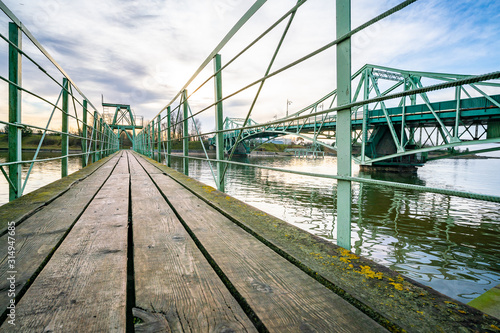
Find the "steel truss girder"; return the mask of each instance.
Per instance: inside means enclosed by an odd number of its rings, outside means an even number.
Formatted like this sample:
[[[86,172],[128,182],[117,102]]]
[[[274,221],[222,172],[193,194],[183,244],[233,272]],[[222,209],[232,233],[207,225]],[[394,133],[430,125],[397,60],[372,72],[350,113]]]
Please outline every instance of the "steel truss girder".
[[[378,106],[381,117],[388,128],[397,153],[389,155],[385,159],[413,154],[418,151],[412,147],[423,149],[422,144],[432,144],[434,150],[446,147],[462,146],[461,140],[467,141],[469,137],[483,141],[486,133],[485,120],[490,119],[500,119],[500,102],[497,96],[488,96],[479,86],[483,86],[500,88],[500,83],[482,82],[469,85],[470,89],[476,91],[493,107],[480,114],[465,106],[465,101],[474,99],[465,86],[456,86],[455,93],[454,106],[449,109],[442,109],[430,100],[429,96],[425,93],[407,96],[396,102],[401,111],[389,110],[384,102],[356,107],[351,110],[351,119],[353,120],[352,139],[355,143],[361,141],[361,154],[358,161],[363,164],[368,164],[376,160],[383,160],[385,156],[376,156],[371,158],[367,155],[367,146],[373,133],[373,128],[382,122],[372,117]],[[449,82],[466,78],[468,75],[408,71],[367,64],[352,76],[352,82],[357,81],[353,101],[370,99],[370,95],[384,96],[401,87],[406,91],[422,88],[422,78]],[[297,116],[303,116],[317,112],[320,105],[327,102],[332,106],[337,96],[337,90],[333,91],[306,107],[282,119],[282,123],[242,130],[240,141],[248,137],[263,136],[267,133],[270,137],[276,133],[284,133],[295,135],[309,133],[313,136],[313,140],[318,138],[323,131],[336,132],[336,112],[321,115],[321,119],[312,117],[295,120]],[[240,136],[242,120],[226,118],[225,129],[235,129],[235,132],[225,132],[224,137]],[[384,80],[392,81],[388,88],[382,91],[380,84]],[[256,126],[255,122],[249,119],[245,126]],[[422,107],[417,104],[417,98],[423,100]],[[422,111],[414,112],[418,106]],[[477,125],[476,121],[482,121],[482,125]],[[418,129],[423,132],[418,136]]]

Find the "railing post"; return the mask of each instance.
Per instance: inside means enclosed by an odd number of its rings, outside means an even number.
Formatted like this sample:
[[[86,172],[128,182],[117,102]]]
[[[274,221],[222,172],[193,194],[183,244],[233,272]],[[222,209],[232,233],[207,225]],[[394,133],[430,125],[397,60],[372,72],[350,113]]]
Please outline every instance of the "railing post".
[[[17,46],[20,49],[22,49],[22,32],[15,23],[9,22],[9,40],[14,44],[9,46],[9,80],[20,87],[22,83],[22,58],[21,54],[13,45]],[[22,128],[15,125],[8,125],[9,162],[20,162],[22,159]],[[21,105],[22,107],[21,91],[15,86],[9,83],[9,123],[16,124],[21,124]],[[21,164],[13,164],[9,166],[9,177],[11,184],[9,184],[9,200],[11,201],[19,197],[21,192],[22,168]]]
[[[183,90],[182,94],[183,106],[183,170],[185,175],[189,177],[189,163],[188,156],[189,152],[188,123],[188,109],[187,94],[187,90]]]
[[[157,120],[157,135],[158,139],[157,146],[157,152],[158,152],[157,156],[157,160],[160,164],[161,160],[161,122],[161,117],[162,116],[158,115]]]
[[[224,167],[223,162],[221,162],[224,158],[224,142],[223,137],[224,133],[220,132],[223,128],[223,105],[221,101],[222,97],[222,73],[220,72],[221,66],[221,55],[217,54],[214,58],[215,83],[215,92],[216,112],[215,116],[216,130],[215,141],[216,147],[217,171],[217,190],[224,192],[225,190],[225,186],[223,173]]]
[[[108,157],[111,153],[112,148],[113,144],[112,135],[113,135],[113,131],[107,126],[108,132],[108,148],[107,155]]]
[[[459,130],[460,114],[461,95],[461,91],[462,87],[458,85],[455,89],[456,108],[455,123],[453,131],[453,137],[457,140],[455,141],[459,141],[458,130]]]
[[[144,130],[143,143],[143,154],[147,156],[149,156],[148,153],[149,155],[148,145],[149,139],[148,126],[145,126]]]
[[[85,98],[83,101],[83,118],[82,131],[81,136],[85,139],[82,139],[82,168],[86,167],[87,165],[87,137],[88,133],[87,124],[87,115],[88,109],[87,111],[88,103],[88,102]]]
[[[146,127],[145,125],[144,136],[144,147],[143,145],[144,154],[149,157],[149,125],[147,125]]]
[[[151,140],[152,142],[151,129],[151,125],[150,123],[147,127],[147,151],[148,157],[152,157],[152,147]]]
[[[141,153],[141,146],[140,141],[141,143],[142,133],[144,132],[140,132],[135,138],[136,143],[134,144],[133,145],[133,150],[138,152]]]
[[[368,104],[364,104],[363,107],[362,133],[361,161],[364,163],[366,159],[366,146],[368,138]],[[364,91],[363,96],[364,100],[368,100],[370,91],[369,86],[369,69],[367,68],[364,73],[363,79],[364,81],[363,86],[364,84]]]
[[[69,82],[67,78],[63,78],[62,111],[62,116],[61,153],[62,156],[61,161],[61,177],[66,177],[68,174],[68,143],[69,145],[68,138],[68,100]]]
[[[98,160],[97,155],[97,151],[98,131],[98,127],[97,129],[98,124],[97,115],[97,111],[94,111],[93,116],[93,130],[91,146],[92,144],[93,146],[92,162],[94,163]]]
[[[169,105],[167,108],[167,153],[167,163],[166,163],[168,167],[171,167],[171,109]]]
[[[140,153],[145,155],[145,145],[146,131],[147,127],[144,127],[144,128],[141,134],[141,139],[139,140],[140,146]]]
[[[337,175],[351,177],[351,112],[350,108],[346,108],[338,111],[337,116],[336,140],[338,152],[337,153],[337,166],[338,168]],[[337,244],[342,247],[350,250],[351,246],[351,182],[346,180],[338,180],[337,189]],[[351,41],[349,37],[336,46],[337,53],[337,105],[341,106],[351,102]],[[337,39],[350,31],[351,27],[351,8],[350,0],[336,0],[336,27]]]
[[[103,120],[101,117],[99,120],[99,140],[98,144],[99,148],[98,155],[98,160],[99,160],[103,157],[102,153],[103,147],[103,143],[104,135],[103,131],[104,127],[103,124]]]
[[[151,125],[151,156],[149,156],[153,159],[155,159],[155,140],[156,134],[155,119],[152,119],[151,123],[150,127]]]
[[[103,132],[106,133],[106,139],[104,140],[105,144],[104,157],[108,156],[109,154],[109,139],[111,139],[111,137],[109,135],[109,130],[108,125],[107,127],[105,123],[104,126],[105,129],[107,129]]]

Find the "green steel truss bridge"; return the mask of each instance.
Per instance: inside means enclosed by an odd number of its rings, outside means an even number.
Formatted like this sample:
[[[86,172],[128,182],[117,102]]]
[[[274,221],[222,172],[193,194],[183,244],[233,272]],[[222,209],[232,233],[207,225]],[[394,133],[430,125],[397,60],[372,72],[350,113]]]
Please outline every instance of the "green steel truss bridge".
[[[103,116],[106,122],[114,132],[116,130],[119,138],[123,132],[130,140],[134,148],[135,139],[136,135],[136,130],[139,130],[143,128],[143,116],[137,116],[133,110],[132,110],[130,105],[120,104],[106,103],[102,102],[103,110]]]
[[[467,154],[500,150],[500,95],[489,95],[484,90],[492,87],[499,88],[500,84],[483,82],[473,84],[456,86],[454,99],[447,100],[432,98],[427,92],[406,96],[392,102],[392,107],[383,101],[367,105],[352,107],[351,114],[353,153],[354,160],[363,166],[418,166],[433,158],[428,156],[428,152],[438,150],[442,152],[434,159]],[[336,149],[335,136],[337,123],[336,112],[320,111],[333,108],[338,92],[334,90],[305,108],[284,118],[273,121],[272,124],[259,124],[249,118],[246,129],[241,130],[245,118],[225,118],[224,129],[231,130],[224,133],[224,149],[227,154],[238,144],[238,152],[249,153],[264,143],[280,136],[289,135],[302,138],[313,142],[313,146],[321,146]],[[468,77],[464,75],[408,71],[373,65],[366,65],[353,75],[351,81],[355,90],[353,101],[362,101],[400,91],[406,92],[422,88],[422,80],[431,80],[435,82],[451,82]],[[454,148],[467,146],[467,151],[461,151]],[[487,143],[496,145],[484,147]],[[209,143],[215,144],[213,137]],[[308,117],[309,113],[316,116]]]

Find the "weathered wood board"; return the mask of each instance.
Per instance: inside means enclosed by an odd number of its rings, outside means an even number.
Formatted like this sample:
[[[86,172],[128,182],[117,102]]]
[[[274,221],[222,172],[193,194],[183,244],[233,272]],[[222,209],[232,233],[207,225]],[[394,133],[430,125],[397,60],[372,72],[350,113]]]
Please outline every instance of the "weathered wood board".
[[[152,174],[152,178],[206,250],[260,319],[268,330],[274,332],[339,332],[386,331],[380,325],[273,251],[201,200],[169,177],[161,174]],[[148,165],[147,161],[141,159],[141,163]]]
[[[127,236],[129,190],[129,174],[124,174],[111,175],[44,268],[17,305],[16,310],[16,326],[14,327],[6,321],[0,328],[1,332],[124,332],[126,325]]]
[[[150,325],[149,332],[168,331],[179,332],[256,332],[256,329],[192,240],[149,177],[132,155],[130,157],[133,232],[135,283],[135,306],[143,311],[135,310],[135,314]],[[135,329],[144,329],[140,323]]]
[[[152,165],[148,168],[160,170],[174,179],[230,219],[288,259],[292,261],[310,274],[314,274],[320,281],[340,294],[358,307],[362,308],[380,323],[392,331],[423,332],[432,332],[436,331],[454,333],[460,331],[496,332],[500,326],[500,320],[440,293],[369,259],[350,252],[321,237],[316,236],[247,204],[216,189],[186,176],[178,171],[160,164],[146,157],[141,157]]]
[[[16,296],[42,266],[46,259],[57,245],[84,210],[111,173],[120,156],[116,155],[99,169],[99,172],[94,173],[72,186],[69,190],[16,227],[14,236],[16,249],[15,258],[15,264]],[[13,270],[9,268],[7,246],[10,234],[6,234],[0,237],[0,249],[4,249],[0,254],[0,307],[5,310],[10,299],[8,295],[9,285],[7,278]]]
[[[122,153],[123,152],[117,152],[96,162],[91,164],[85,168],[69,175],[55,182],[51,183],[36,190],[26,194],[15,200],[5,204],[0,207],[0,234],[4,234],[7,229],[7,223],[13,221],[17,223],[25,219],[42,207],[62,194],[77,183],[93,173],[112,158]]]

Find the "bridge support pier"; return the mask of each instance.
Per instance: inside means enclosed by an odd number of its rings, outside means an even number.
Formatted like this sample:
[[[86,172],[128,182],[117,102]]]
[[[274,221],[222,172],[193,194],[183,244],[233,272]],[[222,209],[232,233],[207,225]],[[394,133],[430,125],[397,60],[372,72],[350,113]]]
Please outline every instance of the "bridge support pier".
[[[369,173],[386,172],[401,173],[406,174],[412,174],[417,173],[418,167],[417,169],[417,165],[399,165],[393,164],[395,165],[360,165],[360,171],[363,172]]]

